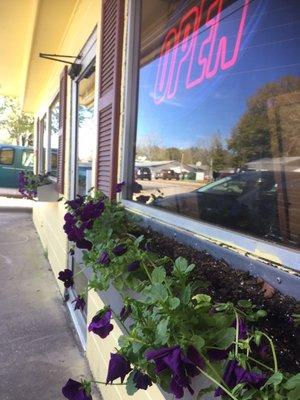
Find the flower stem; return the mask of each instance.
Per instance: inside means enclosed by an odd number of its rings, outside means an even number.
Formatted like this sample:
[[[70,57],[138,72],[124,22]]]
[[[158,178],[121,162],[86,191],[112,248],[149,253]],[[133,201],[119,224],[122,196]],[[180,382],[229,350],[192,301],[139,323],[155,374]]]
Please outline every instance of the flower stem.
[[[240,400],[234,396],[230,391],[219,382],[213,378],[213,377],[208,374],[203,370],[201,368],[197,367],[200,372],[206,377],[214,383],[224,391],[231,399],[236,400]]]
[[[278,372],[278,363],[276,353],[275,347],[273,342],[271,338],[266,334],[262,332],[262,335],[265,336],[268,341],[269,341],[272,352],[273,359],[274,363],[274,373]]]
[[[205,361],[206,364],[217,377],[220,378],[221,382],[222,380],[225,385],[226,385],[226,384],[223,379],[216,370],[211,363],[207,357],[205,357],[201,352],[201,355]]]
[[[147,267],[143,261],[142,264],[142,265],[146,273],[151,284],[152,284],[152,279],[149,271]]]
[[[94,383],[106,385],[108,384],[105,382],[93,380],[89,381],[92,383]],[[111,385],[126,385],[126,382],[122,383],[111,383]]]
[[[236,330],[235,347],[235,354],[237,357],[238,353],[238,349],[239,333],[239,316],[236,310],[235,309],[236,323]]]
[[[127,328],[124,323],[114,311],[114,310],[111,309],[115,319],[116,320],[120,323],[128,335],[130,335],[130,333],[128,329]]]
[[[274,373],[274,369],[257,360],[248,355],[248,357],[247,355],[248,359],[267,369]]]

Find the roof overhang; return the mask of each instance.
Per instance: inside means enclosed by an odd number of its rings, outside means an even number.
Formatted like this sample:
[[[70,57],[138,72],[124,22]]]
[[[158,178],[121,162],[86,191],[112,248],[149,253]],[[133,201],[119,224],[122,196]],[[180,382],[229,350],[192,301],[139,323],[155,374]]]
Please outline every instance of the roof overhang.
[[[40,89],[45,81],[50,77],[52,69],[52,65],[51,61],[39,58],[39,53],[57,53],[63,40],[67,28],[77,4],[79,0],[3,0],[1,4],[0,23],[1,27],[0,38],[0,52],[1,56],[0,71],[0,95],[6,95],[19,98],[25,112],[35,112],[40,99]]]

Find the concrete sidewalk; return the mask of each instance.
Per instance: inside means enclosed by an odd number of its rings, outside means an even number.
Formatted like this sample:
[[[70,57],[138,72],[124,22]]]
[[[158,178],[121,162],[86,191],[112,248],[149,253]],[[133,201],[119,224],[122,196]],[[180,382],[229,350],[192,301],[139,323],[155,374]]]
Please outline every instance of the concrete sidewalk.
[[[61,393],[61,388],[70,377],[77,380],[82,377],[90,375],[86,361],[77,344],[68,314],[48,263],[44,256],[42,247],[32,222],[30,214],[20,212],[16,213],[0,211],[0,280],[1,284],[0,295],[0,400],[59,400],[65,398]],[[92,400],[99,400],[98,396],[94,395]]]

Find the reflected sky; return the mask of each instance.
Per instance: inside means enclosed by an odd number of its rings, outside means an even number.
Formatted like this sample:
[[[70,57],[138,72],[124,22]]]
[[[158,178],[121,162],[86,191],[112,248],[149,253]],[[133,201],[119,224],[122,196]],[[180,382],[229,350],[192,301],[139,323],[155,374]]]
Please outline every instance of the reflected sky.
[[[249,4],[241,45],[237,61],[234,66],[225,71],[219,70],[215,76],[190,89],[186,89],[185,85],[189,62],[183,62],[179,77],[177,93],[174,97],[159,104],[154,103],[154,92],[155,80],[159,63],[158,58],[142,67],[140,71],[138,114],[137,145],[141,144],[148,135],[158,139],[160,146],[186,148],[201,142],[205,145],[210,135],[219,134],[224,140],[230,136],[232,130],[246,110],[248,98],[257,92],[257,90],[269,82],[273,82],[285,76],[300,76],[300,5],[299,0],[251,0]],[[225,35],[228,39],[228,45],[227,53],[228,57],[232,54],[243,10],[244,0],[239,0],[224,11],[219,26],[216,43]],[[201,26],[195,49],[195,54],[199,53],[202,42],[210,33]],[[197,63],[193,63],[192,76],[197,74]]]

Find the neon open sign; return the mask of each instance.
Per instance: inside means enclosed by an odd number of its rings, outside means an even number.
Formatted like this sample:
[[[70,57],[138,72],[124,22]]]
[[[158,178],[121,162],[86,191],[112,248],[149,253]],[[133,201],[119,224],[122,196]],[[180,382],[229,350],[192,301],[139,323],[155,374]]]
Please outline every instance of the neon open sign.
[[[214,77],[219,70],[226,70],[234,66],[238,58],[250,0],[243,0],[243,4],[239,23],[235,38],[235,42],[233,47],[229,53],[228,48],[228,37],[218,35],[222,21],[222,13],[224,6],[224,0],[216,0],[207,8],[207,0],[200,0],[199,5],[191,8],[181,19],[178,24],[170,29],[167,33],[161,48],[155,83],[154,94],[154,100],[156,104],[160,104],[165,99],[171,99],[175,97],[178,87],[179,81],[184,81],[185,89],[190,89],[200,84],[206,79],[210,79]]]

